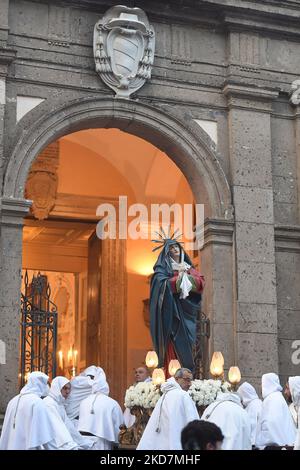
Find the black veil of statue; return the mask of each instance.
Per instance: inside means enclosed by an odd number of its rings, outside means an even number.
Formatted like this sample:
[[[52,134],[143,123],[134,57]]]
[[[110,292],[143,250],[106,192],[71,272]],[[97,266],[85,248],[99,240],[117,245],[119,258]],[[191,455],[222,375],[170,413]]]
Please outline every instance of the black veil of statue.
[[[192,262],[179,243],[174,239],[169,238],[164,240],[164,244],[161,252],[154,267],[154,273],[151,280],[150,299],[150,327],[153,344],[159,359],[159,363],[158,367],[163,367],[166,353],[169,342],[171,341],[181,366],[194,370],[193,352],[193,346],[196,340],[196,326],[197,316],[201,306],[201,294],[192,292],[184,299],[180,299],[180,295],[172,292],[169,281],[174,275],[171,263],[170,246],[176,244],[180,247],[180,260],[185,262],[193,267]]]

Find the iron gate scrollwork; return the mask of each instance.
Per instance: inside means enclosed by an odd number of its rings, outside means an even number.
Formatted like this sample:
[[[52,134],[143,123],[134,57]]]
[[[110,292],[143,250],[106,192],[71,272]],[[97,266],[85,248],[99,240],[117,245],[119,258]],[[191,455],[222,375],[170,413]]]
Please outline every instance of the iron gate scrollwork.
[[[26,271],[24,280],[25,286],[24,291],[21,295],[21,387],[25,384],[27,374],[33,371],[41,371],[53,378],[56,374],[56,358],[57,336],[57,309],[54,303],[50,300],[51,292],[50,285],[47,280],[47,276],[39,274],[34,276],[29,284],[28,272]]]
[[[194,375],[196,378],[203,379],[207,377],[208,371],[208,342],[210,335],[210,320],[203,312],[199,312],[196,325],[196,341],[194,349],[194,360],[195,366]]]

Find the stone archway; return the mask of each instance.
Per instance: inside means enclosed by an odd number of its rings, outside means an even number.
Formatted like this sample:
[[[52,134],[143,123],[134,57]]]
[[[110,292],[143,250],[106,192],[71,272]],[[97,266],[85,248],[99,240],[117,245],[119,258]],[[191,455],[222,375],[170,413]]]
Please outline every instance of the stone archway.
[[[232,212],[230,188],[215,152],[213,143],[206,133],[190,118],[137,102],[93,97],[71,101],[59,107],[55,101],[43,103],[22,119],[12,139],[14,143],[9,152],[10,156],[5,175],[1,206],[1,266],[0,289],[3,312],[1,316],[1,325],[9,359],[4,367],[3,392],[0,405],[2,409],[16,391],[19,349],[18,343],[19,333],[19,301],[23,218],[29,210],[30,202],[25,200],[23,194],[30,167],[35,158],[48,144],[69,133],[88,128],[104,128],[115,127],[149,141],[169,155],[188,180],[196,201],[206,204],[207,210],[206,216],[212,221],[216,219],[218,225],[207,224],[206,231],[209,242],[206,248],[206,258],[208,263],[213,264],[214,254],[211,249],[216,239],[219,250],[219,244],[231,249],[226,251],[227,258],[231,259]],[[207,304],[207,311],[211,313],[215,303],[210,300]],[[213,268],[211,268],[211,275],[213,279]]]
[[[24,188],[30,166],[36,157],[47,145],[60,137],[69,133],[88,128],[115,127],[149,141],[169,155],[188,179],[197,202],[199,198],[199,186],[202,190],[201,201],[203,203],[203,188],[205,191],[209,212],[206,216],[220,218],[228,218],[227,214],[231,209],[231,195],[229,186],[214,149],[215,145],[210,138],[192,119],[178,113],[162,110],[141,103],[114,99],[97,99],[93,98],[71,101],[58,109],[53,102],[52,107],[43,103],[30,113],[30,117],[25,117],[17,128],[15,144],[10,153],[10,157],[4,179],[3,198],[23,198]]]

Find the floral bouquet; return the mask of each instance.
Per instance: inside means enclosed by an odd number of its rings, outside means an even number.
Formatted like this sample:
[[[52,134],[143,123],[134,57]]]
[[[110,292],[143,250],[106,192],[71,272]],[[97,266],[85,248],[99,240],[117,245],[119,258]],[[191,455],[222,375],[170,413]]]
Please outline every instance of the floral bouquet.
[[[125,407],[130,409],[130,413],[135,416],[135,420],[132,426],[128,428],[124,425],[120,425],[119,441],[121,445],[126,445],[137,446],[139,442],[153,410],[160,397],[160,389],[151,382],[141,382],[128,388],[125,395]]]
[[[210,380],[195,380],[193,381],[189,390],[189,394],[195,403],[198,409],[202,410],[213,402],[216,398],[218,393],[221,392],[225,393],[231,390],[231,384],[225,381],[209,379]]]
[[[153,409],[160,397],[160,392],[158,388],[150,382],[141,382],[129,387],[126,392],[125,399],[125,407],[132,409],[135,406],[140,407],[146,409]]]

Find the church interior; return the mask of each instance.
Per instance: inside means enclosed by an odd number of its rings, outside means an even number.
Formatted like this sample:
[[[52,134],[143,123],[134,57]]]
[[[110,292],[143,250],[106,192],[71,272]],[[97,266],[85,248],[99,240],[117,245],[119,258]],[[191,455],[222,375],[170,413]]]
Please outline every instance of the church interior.
[[[96,229],[99,218],[96,214],[97,207],[104,203],[113,204],[117,209],[119,195],[127,196],[128,207],[137,202],[148,207],[152,204],[194,204],[194,199],[189,184],[181,171],[166,154],[145,140],[115,128],[82,130],[65,136],[47,146],[33,163],[26,183],[26,198],[33,200],[32,209],[24,221],[23,237],[22,288],[24,294],[26,270],[29,282],[38,272],[45,276],[50,287],[50,298],[57,308],[57,371],[62,375],[70,376],[83,370],[89,363],[98,361],[101,366],[100,343],[104,341],[103,335],[114,335],[109,327],[103,331],[101,325],[101,289],[109,293],[111,285],[119,282],[115,275],[116,269],[109,269],[105,280],[101,278],[101,260],[103,253],[103,242],[96,236]],[[148,350],[152,349],[149,327],[149,314],[148,305],[151,273],[158,253],[152,253],[153,245],[149,239],[124,240],[125,259],[125,285],[118,290],[123,309],[120,314],[125,315],[123,335],[124,339],[123,360],[119,373],[123,376],[123,383],[130,384],[133,380],[133,369],[144,361]],[[87,331],[87,325],[92,311],[99,347],[99,353],[91,355],[92,348]],[[199,252],[191,252],[195,264],[199,266]],[[148,230],[147,221],[141,230]]]

